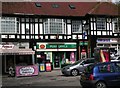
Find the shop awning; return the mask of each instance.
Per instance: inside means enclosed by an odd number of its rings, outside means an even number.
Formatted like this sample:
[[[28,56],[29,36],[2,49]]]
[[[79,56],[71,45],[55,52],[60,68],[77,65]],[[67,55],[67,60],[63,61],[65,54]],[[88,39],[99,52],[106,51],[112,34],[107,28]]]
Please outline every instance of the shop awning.
[[[36,54],[34,53],[36,52],[31,49],[0,49],[0,55],[25,55]]]

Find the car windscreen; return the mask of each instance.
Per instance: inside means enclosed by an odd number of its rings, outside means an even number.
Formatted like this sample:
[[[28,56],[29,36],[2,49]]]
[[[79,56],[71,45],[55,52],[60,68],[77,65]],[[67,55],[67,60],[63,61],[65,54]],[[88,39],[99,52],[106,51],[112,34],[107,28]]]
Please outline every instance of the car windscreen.
[[[88,65],[85,69],[85,73],[89,73],[88,74],[93,72],[94,65],[92,64],[93,65]]]
[[[81,59],[76,62],[71,65],[76,65],[83,61],[83,59]]]

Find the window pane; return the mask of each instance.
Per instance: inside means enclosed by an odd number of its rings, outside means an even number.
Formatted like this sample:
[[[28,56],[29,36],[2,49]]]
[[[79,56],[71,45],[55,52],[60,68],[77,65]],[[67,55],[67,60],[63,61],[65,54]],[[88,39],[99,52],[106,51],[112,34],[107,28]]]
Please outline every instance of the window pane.
[[[44,30],[45,34],[64,34],[65,32],[65,23],[63,19],[45,19],[44,22]]]
[[[99,66],[99,71],[102,73],[114,72],[114,68],[113,68],[112,64],[109,64],[105,65]]]
[[[120,63],[116,63],[115,66],[115,68],[116,72],[120,72]]]
[[[105,18],[97,18],[97,28],[98,30],[102,30],[105,29],[105,21],[106,23]]]
[[[72,33],[82,33],[82,26],[81,21],[72,21]]]
[[[2,17],[1,22],[1,33],[17,33],[17,28],[18,26],[16,25],[19,25],[16,20],[16,18],[10,17]]]

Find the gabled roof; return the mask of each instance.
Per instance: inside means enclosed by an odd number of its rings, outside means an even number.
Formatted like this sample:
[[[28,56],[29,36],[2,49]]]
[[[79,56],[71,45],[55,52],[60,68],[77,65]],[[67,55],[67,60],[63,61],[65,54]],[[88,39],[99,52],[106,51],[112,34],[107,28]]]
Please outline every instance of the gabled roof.
[[[47,15],[50,16],[84,16],[88,14],[103,15],[110,15],[115,16],[113,15],[118,15],[117,7],[113,4],[106,2],[98,3],[100,2],[36,2],[41,4],[37,4],[42,6],[39,7],[36,7],[35,2],[3,2],[2,5],[2,14],[16,14],[31,15],[29,14],[45,16]],[[53,8],[52,6],[53,4],[57,4],[58,6],[57,8]],[[69,5],[72,5],[76,8],[72,9],[70,8]]]

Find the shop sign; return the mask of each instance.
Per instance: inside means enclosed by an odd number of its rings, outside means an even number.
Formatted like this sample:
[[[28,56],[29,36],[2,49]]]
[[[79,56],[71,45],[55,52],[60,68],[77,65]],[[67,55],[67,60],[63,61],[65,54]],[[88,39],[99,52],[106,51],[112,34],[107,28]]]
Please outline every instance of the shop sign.
[[[0,49],[13,49],[14,47],[14,45],[0,45]]]
[[[110,42],[110,39],[97,39],[97,42]]]
[[[24,67],[20,69],[20,75],[32,75],[34,72],[34,68],[30,67]]]
[[[88,42],[80,42],[79,45],[88,45]]]
[[[53,44],[47,44],[46,47],[48,49],[56,49],[57,47],[57,45]]]
[[[46,44],[46,45],[44,45],[44,48],[43,45],[41,46],[41,44],[36,46],[37,49],[57,49],[58,48],[58,49],[66,49],[67,48],[67,49],[76,48],[76,44]],[[40,47],[39,46],[40,46]],[[41,48],[42,47],[42,48]]]
[[[47,44],[41,43],[36,45],[36,49],[46,49],[46,45]]]
[[[109,42],[107,43],[113,42],[117,42],[117,39],[113,38],[110,39],[106,38],[105,39],[101,38],[102,39],[97,39],[97,42]]]
[[[44,43],[43,45],[42,43],[40,46],[41,49],[44,49],[45,47]]]
[[[16,66],[16,74],[17,78],[19,76],[29,76],[38,75],[38,66],[36,65],[32,65],[30,66]]]
[[[76,48],[76,44],[70,44],[72,45],[68,44],[63,44],[65,45],[58,45],[58,48],[63,48],[61,49],[67,48],[71,48],[69,49],[73,48]]]
[[[68,44],[58,44],[54,45],[56,44],[50,44],[52,45],[48,44],[46,45],[46,49],[58,49],[56,48],[61,49],[67,49],[65,48],[70,49],[68,48],[72,49],[70,48],[76,48],[76,44],[70,44],[72,45]]]

